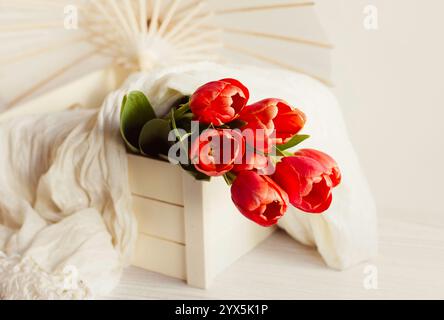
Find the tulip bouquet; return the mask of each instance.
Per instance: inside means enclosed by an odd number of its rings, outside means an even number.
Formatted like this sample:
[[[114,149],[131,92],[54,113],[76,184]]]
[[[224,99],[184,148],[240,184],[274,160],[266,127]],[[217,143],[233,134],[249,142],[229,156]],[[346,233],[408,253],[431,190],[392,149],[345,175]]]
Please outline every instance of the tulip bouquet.
[[[289,204],[307,213],[320,214],[328,209],[332,201],[332,190],[341,182],[341,174],[335,161],[325,153],[311,149],[302,149],[292,153],[287,150],[293,148],[310,137],[299,133],[307,121],[304,113],[280,99],[272,98],[249,104],[249,91],[240,81],[233,79],[223,79],[205,84],[199,88],[189,97],[185,97],[175,103],[168,114],[162,117],[156,117],[147,97],[140,91],[130,92],[123,100],[121,111],[121,134],[129,149],[133,152],[164,159],[180,166],[198,180],[208,180],[212,177],[222,176],[231,188],[231,198],[240,212],[249,219],[264,227],[275,225],[285,213]]]

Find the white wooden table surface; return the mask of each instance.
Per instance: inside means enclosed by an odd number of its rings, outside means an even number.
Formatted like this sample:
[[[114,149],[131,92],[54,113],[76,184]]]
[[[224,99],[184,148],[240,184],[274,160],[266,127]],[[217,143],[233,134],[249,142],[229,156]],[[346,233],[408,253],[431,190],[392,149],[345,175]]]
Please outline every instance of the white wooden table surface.
[[[126,270],[119,286],[108,298],[115,299],[427,299],[444,299],[444,214],[427,215],[409,214],[398,212],[380,216],[380,253],[376,260],[355,267],[346,271],[339,272],[327,268],[315,250],[300,245],[280,230],[254,250],[239,260],[220,275],[210,289],[204,290],[189,287],[184,282],[132,267]],[[364,288],[365,268],[370,265],[376,266],[378,274],[378,289],[369,290]]]

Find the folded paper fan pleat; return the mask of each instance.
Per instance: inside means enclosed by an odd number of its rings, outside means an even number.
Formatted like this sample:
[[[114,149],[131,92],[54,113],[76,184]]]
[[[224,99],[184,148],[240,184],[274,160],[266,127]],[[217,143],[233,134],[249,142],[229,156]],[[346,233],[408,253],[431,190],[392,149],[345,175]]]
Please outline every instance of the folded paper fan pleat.
[[[74,0],[18,0],[0,3],[0,39],[9,43],[0,56],[0,102],[0,111],[13,107],[32,97],[72,80],[89,71],[111,65],[121,66],[127,73],[162,66],[169,66],[200,61],[241,62],[270,65],[306,74],[328,85],[330,69],[329,50],[331,46],[326,40],[316,16],[313,1],[287,0],[273,2],[262,0],[231,0],[227,1],[211,0]]]

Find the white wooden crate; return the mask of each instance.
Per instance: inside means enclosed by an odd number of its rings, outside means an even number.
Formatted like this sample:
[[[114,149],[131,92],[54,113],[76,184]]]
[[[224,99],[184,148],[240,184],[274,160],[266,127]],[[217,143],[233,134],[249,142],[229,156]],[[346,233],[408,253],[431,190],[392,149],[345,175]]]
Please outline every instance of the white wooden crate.
[[[196,181],[179,167],[163,161],[128,154],[129,170],[129,181],[133,199],[133,209],[138,221],[138,240],[132,263],[136,266],[187,281],[190,285],[202,288],[208,287],[216,275],[269,236],[276,229],[261,227],[243,217],[237,210],[231,201],[229,188],[222,178],[216,178],[209,182]],[[120,82],[117,72],[111,68],[92,73],[77,81],[34,99],[8,113],[0,115],[0,120],[18,114],[56,111],[78,104],[86,106],[97,106],[107,93],[115,89]],[[82,92],[81,97],[77,92]]]
[[[271,228],[263,228],[244,218],[237,210],[231,201],[229,188],[222,178],[213,178],[211,182],[196,181],[179,167],[160,161],[129,154],[129,178],[133,199],[134,210],[139,224],[139,237],[136,254],[133,261],[134,265],[185,280],[191,285],[204,288],[208,286],[216,275],[269,236],[275,230]]]

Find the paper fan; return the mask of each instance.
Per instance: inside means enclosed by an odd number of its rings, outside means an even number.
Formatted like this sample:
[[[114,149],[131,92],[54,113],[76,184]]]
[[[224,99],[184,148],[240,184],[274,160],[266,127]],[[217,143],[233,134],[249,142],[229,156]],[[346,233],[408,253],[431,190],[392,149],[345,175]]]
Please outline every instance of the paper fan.
[[[290,2],[250,0],[55,0],[0,0],[0,110],[5,110],[53,87],[72,80],[92,70],[113,64],[123,67],[128,73],[139,70],[148,70],[155,66],[207,60],[259,63],[272,65],[306,74],[328,84],[330,63],[329,56],[331,46],[325,39],[314,9],[314,2],[294,1]]]

